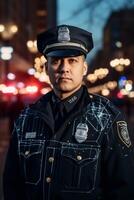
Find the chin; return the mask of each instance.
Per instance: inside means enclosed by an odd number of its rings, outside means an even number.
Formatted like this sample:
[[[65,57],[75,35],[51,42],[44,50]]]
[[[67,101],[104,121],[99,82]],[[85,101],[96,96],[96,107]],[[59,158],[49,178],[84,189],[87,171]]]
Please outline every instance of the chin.
[[[66,92],[70,92],[74,89],[73,88],[61,87],[57,88],[59,89],[59,91],[66,93]]]
[[[62,84],[58,86],[59,91],[64,92],[64,93],[71,92],[77,90],[78,86],[73,86],[68,84],[64,85],[63,86]]]
[[[64,81],[60,82],[57,84],[55,83],[54,85],[55,89],[65,93],[70,92],[77,90],[77,87],[79,90],[80,84],[76,83],[78,84],[72,84],[72,81],[71,83],[69,82],[62,82]]]
[[[61,84],[60,85],[59,84],[57,88],[59,91],[68,92],[72,90],[74,88],[66,84]]]

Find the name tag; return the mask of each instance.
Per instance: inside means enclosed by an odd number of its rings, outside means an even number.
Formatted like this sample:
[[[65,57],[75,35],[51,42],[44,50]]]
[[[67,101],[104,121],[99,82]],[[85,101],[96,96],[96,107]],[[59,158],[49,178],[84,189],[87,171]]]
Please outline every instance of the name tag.
[[[31,139],[36,138],[36,132],[26,132],[25,138],[27,139]]]

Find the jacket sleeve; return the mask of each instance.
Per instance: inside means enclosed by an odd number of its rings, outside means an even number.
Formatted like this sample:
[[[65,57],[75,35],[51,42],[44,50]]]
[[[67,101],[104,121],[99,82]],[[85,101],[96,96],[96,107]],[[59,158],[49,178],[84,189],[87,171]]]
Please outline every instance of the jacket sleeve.
[[[102,192],[104,200],[127,200],[125,199],[133,200],[134,198],[134,150],[133,145],[129,136],[129,133],[126,121],[121,113],[119,113],[116,117],[111,120],[111,126],[107,129],[106,138],[103,150],[102,163],[102,177],[103,182],[102,184],[103,192]]]
[[[15,129],[14,129],[11,140],[7,155],[5,165],[3,176],[3,184],[4,200],[8,200],[12,199],[17,200],[24,200],[24,188],[23,183],[24,183],[20,174],[19,165],[19,161],[18,148],[18,144],[17,133]]]

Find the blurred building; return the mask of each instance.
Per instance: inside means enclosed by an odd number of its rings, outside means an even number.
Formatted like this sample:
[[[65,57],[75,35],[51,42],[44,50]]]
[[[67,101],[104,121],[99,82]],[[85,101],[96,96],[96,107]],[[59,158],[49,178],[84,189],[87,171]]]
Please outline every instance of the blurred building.
[[[92,67],[91,72],[93,72],[96,68],[103,67],[107,68],[109,71],[108,75],[102,80],[98,80],[94,82],[94,86],[105,82],[108,80],[118,80],[118,78],[122,75],[126,75],[129,80],[130,78],[133,82],[134,80],[134,71],[133,73],[134,59],[133,55],[134,49],[134,36],[133,38],[134,32],[134,25],[133,27],[134,21],[134,10],[130,10],[126,9],[128,10],[122,10],[115,12],[113,12],[107,21],[105,27],[104,26],[103,43],[103,48],[100,50],[98,52],[94,58],[92,62]],[[124,64],[122,59],[121,62],[122,60],[122,63],[117,63],[117,65],[119,64],[120,66],[116,68],[116,65],[115,67],[111,66],[111,61],[115,59],[120,59],[122,58],[124,59],[128,59],[128,66],[125,67],[125,62]],[[121,67],[122,64],[122,69]]]
[[[102,94],[102,95],[106,96],[112,100],[119,108],[125,112],[131,125],[131,132],[133,132],[134,125],[134,69],[133,71],[134,65],[134,58],[133,54],[134,50],[134,9],[125,9],[119,11],[113,12],[108,19],[104,28],[103,41],[103,47],[97,54],[90,65],[93,67],[89,72],[93,74],[91,78],[89,75],[87,83],[89,87],[89,91]],[[103,76],[97,77],[99,69],[101,69],[103,75],[103,69],[107,69],[107,73]]]
[[[107,22],[105,26],[104,33],[104,47],[105,51],[114,51],[118,49],[116,48],[121,48],[126,56],[128,53],[129,57],[131,53],[130,50],[132,48],[134,48],[134,36],[133,38],[134,32],[134,25],[133,27],[134,21],[134,9],[130,10],[131,9],[125,9],[127,10],[122,10],[115,12],[112,13]]]
[[[19,1],[17,0],[1,0],[0,3],[0,26],[1,24],[0,33],[0,46],[7,45],[11,45],[13,48],[15,53],[20,57],[25,60],[28,64],[29,65],[33,63],[33,58],[34,58],[36,53],[37,53],[35,46],[31,47],[30,46],[36,39],[36,35],[41,31],[47,29],[48,27],[56,25],[57,21],[56,10],[57,12],[56,5],[56,0],[28,0],[30,1],[24,0]],[[2,32],[2,25],[4,26],[4,30]],[[10,66],[11,69],[14,66]],[[28,42],[29,40],[29,44],[28,46]]]

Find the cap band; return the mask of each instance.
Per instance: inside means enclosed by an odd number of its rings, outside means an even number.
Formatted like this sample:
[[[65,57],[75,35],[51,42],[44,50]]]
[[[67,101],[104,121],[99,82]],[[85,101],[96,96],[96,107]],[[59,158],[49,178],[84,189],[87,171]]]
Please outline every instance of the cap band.
[[[47,45],[43,51],[44,55],[49,48],[58,47],[67,46],[71,46],[78,47],[82,49],[86,52],[88,52],[88,49],[87,49],[81,44],[70,42],[64,42],[60,43],[56,43],[48,45]]]

